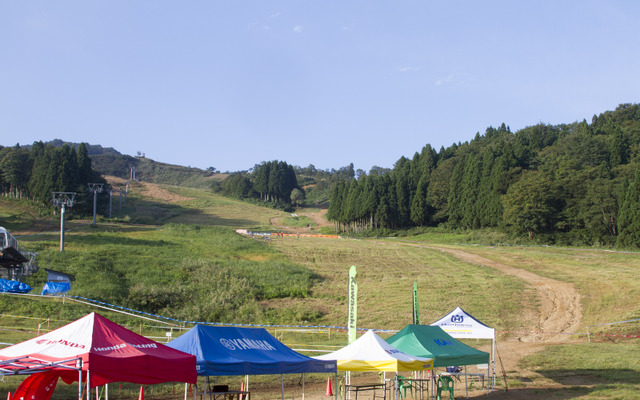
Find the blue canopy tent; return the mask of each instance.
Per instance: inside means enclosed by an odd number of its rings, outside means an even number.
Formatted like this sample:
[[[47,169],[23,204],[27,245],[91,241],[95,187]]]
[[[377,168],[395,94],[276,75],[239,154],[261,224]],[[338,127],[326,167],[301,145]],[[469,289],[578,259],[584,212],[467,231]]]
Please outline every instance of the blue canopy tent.
[[[196,368],[199,376],[208,376],[256,375],[304,373],[337,373],[337,364],[335,360],[328,361],[311,358],[296,352],[279,341],[265,329],[260,328],[217,327],[210,326],[196,325],[191,329],[166,345],[170,347],[196,356]]]

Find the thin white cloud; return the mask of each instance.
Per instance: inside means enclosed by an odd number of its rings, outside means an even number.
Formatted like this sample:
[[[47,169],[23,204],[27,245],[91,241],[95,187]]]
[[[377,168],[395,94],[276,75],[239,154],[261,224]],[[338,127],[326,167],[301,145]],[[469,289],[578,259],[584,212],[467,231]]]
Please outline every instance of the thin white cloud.
[[[303,27],[301,26],[295,26],[293,29],[294,32],[297,33],[301,33],[303,29]]]
[[[454,81],[454,75],[450,75],[444,78],[438,79],[435,83],[435,85],[441,85],[451,83]]]
[[[276,12],[272,14],[271,13],[270,18],[276,18],[280,16],[281,14],[280,12]]]

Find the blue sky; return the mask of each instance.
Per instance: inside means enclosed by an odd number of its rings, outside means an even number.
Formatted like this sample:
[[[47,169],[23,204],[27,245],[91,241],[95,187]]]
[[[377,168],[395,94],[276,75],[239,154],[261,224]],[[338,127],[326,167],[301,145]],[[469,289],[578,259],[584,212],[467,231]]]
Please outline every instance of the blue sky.
[[[112,1],[7,1],[0,1],[0,145],[56,139],[104,145],[134,156],[139,151],[157,161],[225,171],[245,170],[262,161],[279,160],[302,166],[312,164],[321,169],[339,168],[353,162],[356,168],[368,171],[372,166],[391,167],[402,156],[410,157],[428,143],[437,148],[472,139],[476,133],[505,122],[513,131],[539,123],[559,124],[586,119],[624,103],[640,103],[640,1],[291,1],[162,1],[158,0]]]

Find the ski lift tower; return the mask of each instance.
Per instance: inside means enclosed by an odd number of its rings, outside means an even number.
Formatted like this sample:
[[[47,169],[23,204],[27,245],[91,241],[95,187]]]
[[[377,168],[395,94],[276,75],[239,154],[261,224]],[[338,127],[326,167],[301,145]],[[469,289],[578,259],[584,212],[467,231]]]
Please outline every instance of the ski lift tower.
[[[57,207],[58,205],[61,209],[60,238],[60,252],[64,252],[64,226],[65,210],[66,206],[71,207],[74,205],[76,192],[52,192],[53,196],[52,203]]]
[[[99,183],[88,183],[89,189],[91,191],[94,193],[93,204],[93,227],[97,226],[96,225],[96,215],[97,197],[97,193],[101,193],[103,189],[104,185],[105,184]]]

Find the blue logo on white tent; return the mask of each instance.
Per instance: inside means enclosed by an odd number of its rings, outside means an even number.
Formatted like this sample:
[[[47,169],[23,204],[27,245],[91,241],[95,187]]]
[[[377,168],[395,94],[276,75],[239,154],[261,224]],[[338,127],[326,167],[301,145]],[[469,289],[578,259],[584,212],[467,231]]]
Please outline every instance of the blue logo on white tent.
[[[451,322],[454,323],[463,323],[464,319],[464,316],[462,315],[452,315],[451,318]]]

